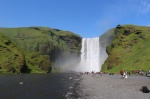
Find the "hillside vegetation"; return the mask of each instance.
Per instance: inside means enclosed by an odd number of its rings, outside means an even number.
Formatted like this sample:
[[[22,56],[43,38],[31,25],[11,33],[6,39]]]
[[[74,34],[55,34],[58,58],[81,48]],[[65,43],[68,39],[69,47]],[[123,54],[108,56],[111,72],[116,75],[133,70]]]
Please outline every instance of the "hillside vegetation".
[[[81,40],[82,38],[78,35],[68,31],[63,31],[58,29],[54,29],[45,27],[24,27],[20,28],[0,28],[0,59],[1,57],[0,64],[0,73],[47,73],[52,71],[56,69],[56,72],[61,66],[65,65],[65,69],[69,68],[78,63],[80,58]],[[101,61],[105,61],[102,67],[101,71],[108,72],[119,73],[120,70],[132,71],[137,70],[141,70],[145,71],[150,70],[150,27],[130,25],[119,25],[115,28],[109,30],[100,37],[100,43],[102,49],[100,53],[106,60]],[[108,53],[108,57],[106,56]]]
[[[129,25],[119,25],[114,29],[115,36],[113,40],[110,45],[107,46],[106,50],[108,54],[108,57],[102,67],[102,71],[109,72],[119,73],[120,70],[134,71],[135,70],[141,70],[145,71],[150,70],[150,27],[141,26]]]
[[[67,31],[63,31],[58,29],[54,29],[43,27],[25,27],[21,28],[0,28],[0,58],[1,56],[0,65],[0,72],[3,73],[42,73],[51,72],[52,67],[56,60],[58,56],[61,56],[61,58],[65,57],[64,53],[68,52],[67,53],[76,55],[80,53],[81,44],[81,37],[71,32]]]

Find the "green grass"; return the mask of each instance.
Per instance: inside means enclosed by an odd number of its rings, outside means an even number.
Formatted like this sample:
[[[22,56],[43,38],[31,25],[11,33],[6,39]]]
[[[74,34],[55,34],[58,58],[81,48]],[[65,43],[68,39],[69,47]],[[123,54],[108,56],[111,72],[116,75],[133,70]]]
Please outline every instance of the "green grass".
[[[5,73],[5,71],[9,72],[22,73],[20,72],[31,73],[45,73],[51,70],[52,64],[51,66],[51,62],[54,62],[58,55],[66,51],[66,52],[70,51],[79,52],[79,51],[81,47],[81,37],[78,35],[68,31],[66,31],[55,29],[44,27],[21,27],[19,28],[0,28],[0,59],[1,57],[0,66],[0,73]]]
[[[131,70],[142,70],[146,71],[150,69],[150,63],[149,58],[150,60],[150,27],[139,26],[129,25],[123,25],[122,28],[118,29],[116,27],[115,32],[116,30],[115,34],[116,34],[114,41],[113,39],[111,46],[110,44],[107,48],[107,52],[109,52],[109,56],[108,57],[104,64],[103,63],[102,71],[114,72],[118,72],[122,69],[123,70],[133,71]],[[126,30],[131,32],[127,36],[125,33]],[[142,32],[138,34],[137,31],[141,30],[140,31]],[[114,47],[112,47],[112,44],[113,44]]]

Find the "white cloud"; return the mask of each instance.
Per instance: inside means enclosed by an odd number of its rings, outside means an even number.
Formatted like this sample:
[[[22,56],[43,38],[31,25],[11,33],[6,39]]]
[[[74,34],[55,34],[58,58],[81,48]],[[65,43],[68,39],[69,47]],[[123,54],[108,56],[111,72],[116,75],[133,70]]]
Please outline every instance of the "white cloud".
[[[139,7],[139,11],[138,9],[139,14],[146,14],[150,13],[150,0],[141,0]]]
[[[139,20],[140,24],[142,24],[141,22],[143,19],[143,17],[148,16],[146,15],[150,13],[150,0],[128,0],[124,1],[119,1],[114,5],[113,3],[112,5],[110,4],[107,6],[105,7],[108,9],[105,9],[103,14],[99,19],[98,21],[97,19],[96,26],[98,30],[99,28],[99,31],[103,31],[103,32],[118,25],[119,24],[137,24]]]
[[[120,19],[121,21],[124,17],[125,16],[126,16],[128,12],[128,7],[125,7],[123,3],[122,2],[118,2],[118,4],[112,5],[111,4],[105,7],[107,8],[105,9],[103,14],[102,15],[99,19],[100,20],[97,20],[96,24],[96,28],[100,31],[104,32],[111,28],[113,28],[119,24],[122,24],[118,22],[120,22]]]

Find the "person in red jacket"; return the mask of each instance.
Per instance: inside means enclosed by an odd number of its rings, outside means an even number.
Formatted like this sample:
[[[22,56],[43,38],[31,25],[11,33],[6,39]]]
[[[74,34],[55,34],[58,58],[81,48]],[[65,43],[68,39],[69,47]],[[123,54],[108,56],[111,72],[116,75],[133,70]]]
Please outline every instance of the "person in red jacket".
[[[120,70],[120,74],[123,75],[123,70]]]

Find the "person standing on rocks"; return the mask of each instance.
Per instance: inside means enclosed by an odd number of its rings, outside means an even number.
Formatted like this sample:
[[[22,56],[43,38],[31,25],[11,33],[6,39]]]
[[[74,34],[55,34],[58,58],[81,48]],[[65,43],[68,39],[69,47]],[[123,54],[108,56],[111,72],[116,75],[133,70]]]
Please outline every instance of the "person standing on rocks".
[[[127,79],[128,78],[127,73],[126,71],[125,73],[125,79]]]
[[[148,71],[146,71],[146,76],[145,74],[146,78],[148,75]]]
[[[95,75],[94,71],[92,71],[92,77],[96,76]]]
[[[123,73],[123,79],[127,79],[128,78],[127,73],[125,70]]]
[[[122,77],[123,79],[123,74],[124,74],[123,70],[120,70],[121,79]]]
[[[101,77],[102,76],[102,72],[100,72]]]

